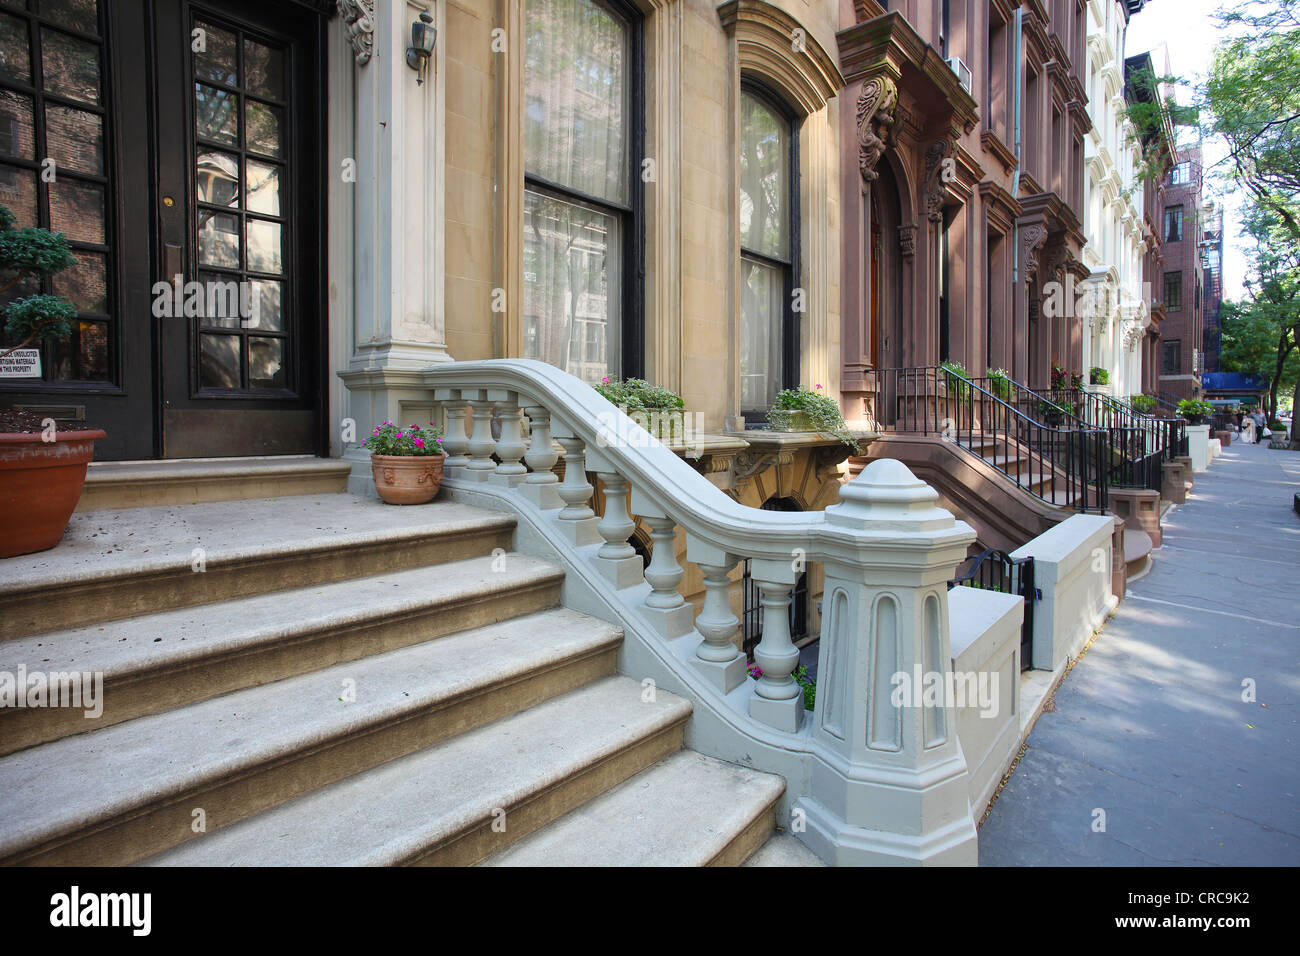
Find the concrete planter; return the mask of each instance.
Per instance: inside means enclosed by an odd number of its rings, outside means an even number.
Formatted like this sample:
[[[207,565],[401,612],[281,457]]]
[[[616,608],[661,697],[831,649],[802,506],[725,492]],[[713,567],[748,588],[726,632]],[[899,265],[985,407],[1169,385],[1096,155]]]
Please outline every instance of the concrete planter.
[[[371,461],[375,487],[381,499],[389,504],[402,505],[423,504],[432,500],[440,487],[445,456],[394,456],[372,455]]]
[[[661,442],[685,441],[686,432],[687,411],[682,409],[644,409],[626,412],[632,420]]]
[[[798,409],[772,409],[768,414],[769,421],[774,431],[787,432],[811,432],[816,430],[813,426],[807,411]]]

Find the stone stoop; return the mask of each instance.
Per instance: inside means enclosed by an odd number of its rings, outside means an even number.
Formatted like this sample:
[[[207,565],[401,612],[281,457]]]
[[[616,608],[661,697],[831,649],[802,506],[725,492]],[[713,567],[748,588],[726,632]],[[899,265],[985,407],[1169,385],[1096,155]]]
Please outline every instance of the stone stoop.
[[[646,699],[640,682],[616,674],[622,628],[561,606],[564,571],[550,562],[513,552],[513,517],[448,501],[406,509],[339,494],[83,513],[58,549],[0,562],[0,672],[89,672],[103,674],[101,717],[70,707],[0,707],[0,863],[11,865],[470,865],[736,865],[796,865],[799,848],[772,834],[785,780],[682,749],[691,703],[661,689]]]
[[[274,456],[233,458],[122,462],[93,462],[88,466],[86,481],[76,510],[80,512],[259,498],[346,492],[351,463],[340,459],[323,459],[310,456]]]

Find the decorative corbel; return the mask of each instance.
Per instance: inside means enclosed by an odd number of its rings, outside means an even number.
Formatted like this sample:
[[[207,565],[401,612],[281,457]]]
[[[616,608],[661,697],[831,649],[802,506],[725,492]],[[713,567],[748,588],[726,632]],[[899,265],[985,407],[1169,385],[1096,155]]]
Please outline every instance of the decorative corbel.
[[[865,81],[857,105],[857,124],[859,143],[859,161],[861,176],[868,182],[876,180],[878,176],[875,168],[886,147],[894,142],[894,113],[898,104],[898,92],[896,84],[889,76],[881,74]]]
[[[362,66],[368,63],[373,53],[374,41],[374,0],[337,0],[337,10],[346,22],[349,41],[354,51],[357,65]]]
[[[945,166],[954,144],[948,139],[940,139],[930,144],[925,155],[925,172],[924,181],[926,185],[925,204],[928,219],[932,222],[940,222],[943,217],[943,194],[945,182],[944,175]]]
[[[1021,259],[1024,264],[1024,274],[1026,282],[1031,282],[1038,268],[1037,255],[1038,251],[1046,239],[1048,234],[1046,227],[1040,224],[1031,224],[1021,229]]]
[[[916,235],[917,227],[913,224],[906,224],[898,226],[900,254],[905,258],[910,258],[914,257],[916,248]]]

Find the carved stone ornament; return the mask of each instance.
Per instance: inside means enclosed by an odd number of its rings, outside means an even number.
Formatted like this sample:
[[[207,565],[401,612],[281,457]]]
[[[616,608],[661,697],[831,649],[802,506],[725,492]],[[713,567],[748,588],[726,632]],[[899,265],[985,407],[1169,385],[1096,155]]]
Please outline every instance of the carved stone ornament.
[[[910,224],[898,226],[899,235],[900,253],[906,258],[910,258],[914,257],[916,249],[916,236],[917,226]]]
[[[886,147],[893,142],[894,113],[898,103],[898,91],[893,79],[884,75],[879,75],[868,80],[863,86],[857,105],[857,124],[859,143],[859,162],[861,175],[865,181],[875,181],[878,176],[875,168]]]
[[[1024,263],[1024,274],[1027,281],[1031,280],[1037,269],[1037,252],[1047,238],[1048,232],[1045,226],[1038,224],[1032,224],[1021,230],[1021,257]]]
[[[928,219],[932,222],[940,222],[943,217],[943,194],[945,181],[944,177],[945,161],[949,156],[951,145],[948,140],[937,140],[928,147],[925,156],[925,176],[924,180],[926,184],[925,201]]]
[[[337,0],[337,10],[346,22],[349,41],[355,52],[356,65],[365,65],[372,57],[374,45],[374,0]]]

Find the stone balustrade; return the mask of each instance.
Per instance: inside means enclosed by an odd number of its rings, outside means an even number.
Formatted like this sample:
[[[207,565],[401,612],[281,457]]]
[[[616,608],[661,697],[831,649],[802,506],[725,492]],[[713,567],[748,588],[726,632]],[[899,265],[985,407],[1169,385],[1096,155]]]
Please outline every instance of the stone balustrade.
[[[424,373],[447,423],[445,481],[448,488],[502,495],[570,556],[571,566],[609,606],[625,610],[625,632],[645,640],[677,686],[697,702],[697,718],[721,755],[770,754],[771,767],[755,756],[753,765],[784,774],[791,785],[787,806],[808,829],[804,839],[825,858],[844,863],[969,863],[975,860],[975,832],[966,793],[966,771],[949,706],[944,700],[895,706],[890,680],[897,674],[949,672],[947,583],[975,537],[972,530],[935,505],[938,495],[899,462],[878,459],[842,488],[840,502],[820,512],[771,512],[741,506],[618,411],[593,389],[549,365],[525,359],[440,364]],[[810,715],[793,675],[800,656],[791,639],[789,611],[800,562],[821,562],[826,573],[816,706]],[[737,566],[745,558],[762,601],[762,637],[753,654],[762,678],[749,680],[729,596]],[[699,612],[678,590],[686,574],[677,547],[679,531],[703,582],[704,598]],[[637,515],[649,526],[653,549],[648,567],[630,545]],[[599,477],[604,514],[596,515],[589,473]],[[552,472],[558,458],[553,441],[563,450],[563,481]]]

